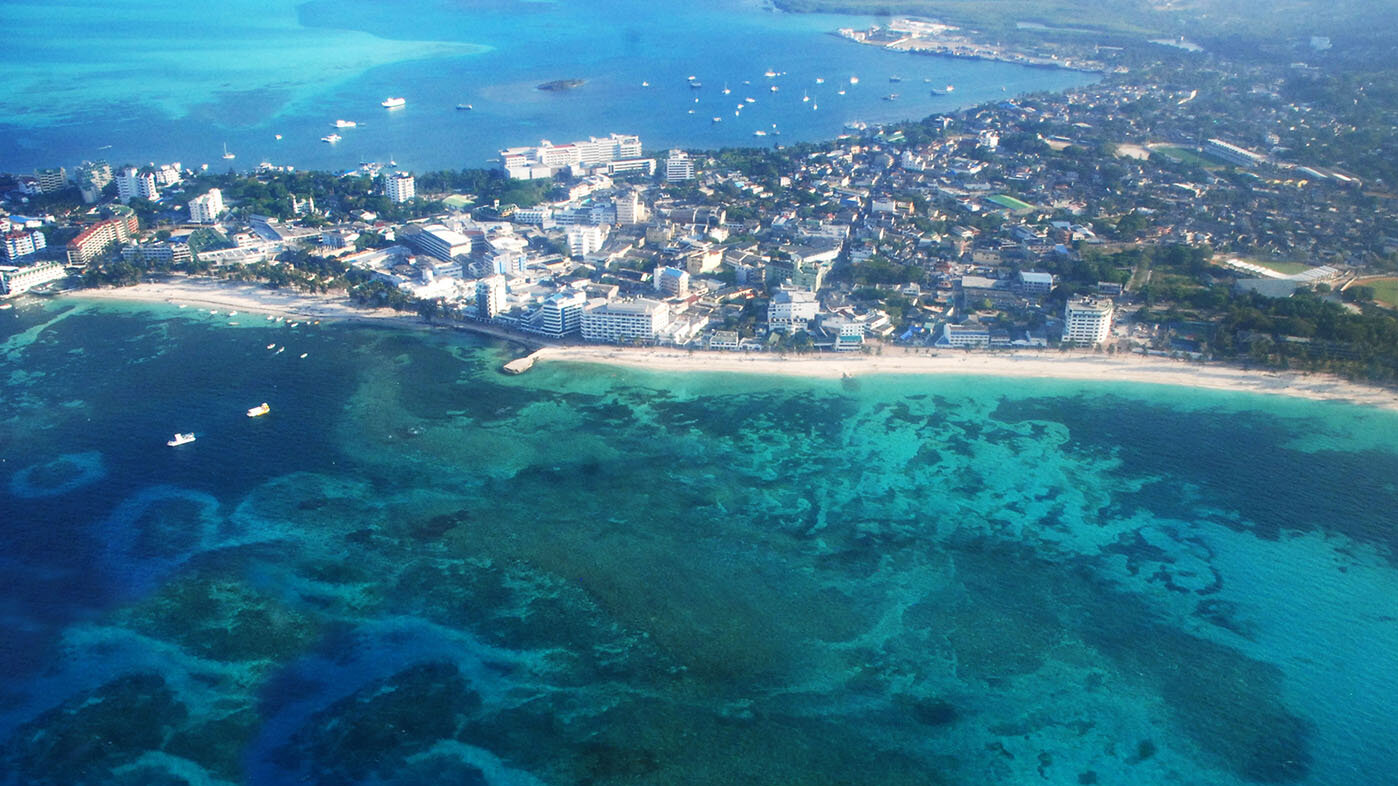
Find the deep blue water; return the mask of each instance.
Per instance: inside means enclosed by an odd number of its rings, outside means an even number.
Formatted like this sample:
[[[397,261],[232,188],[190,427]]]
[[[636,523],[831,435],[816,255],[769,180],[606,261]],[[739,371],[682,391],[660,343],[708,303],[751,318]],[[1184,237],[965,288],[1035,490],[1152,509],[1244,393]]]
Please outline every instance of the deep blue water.
[[[1161,387],[953,377],[810,381],[716,374],[673,375],[548,363],[518,378],[496,371],[511,349],[453,332],[420,333],[344,325],[274,325],[261,317],[64,300],[0,313],[0,762],[0,784],[1053,783],[1376,785],[1392,778],[1398,689],[1397,415],[1352,406]],[[175,449],[163,444],[175,430],[194,430],[199,440]],[[266,400],[272,413],[250,420],[243,410]]]
[[[696,3],[601,0],[562,2],[406,0],[389,4],[372,0],[233,0],[211,5],[162,0],[79,0],[58,4],[37,0],[12,0],[0,5],[0,27],[17,46],[0,47],[0,63],[8,88],[0,98],[0,169],[14,171],[103,157],[114,164],[177,160],[188,166],[252,168],[262,161],[313,169],[353,168],[361,160],[395,161],[412,170],[485,166],[501,147],[637,132],[651,153],[673,146],[705,148],[830,139],[850,121],[881,122],[914,118],[1027,92],[1061,90],[1092,81],[1092,74],[896,53],[854,44],[829,34],[840,26],[868,26],[873,18],[774,13],[749,0]],[[538,91],[536,84],[560,78],[586,79],[580,89],[558,93]],[[338,118],[357,122],[334,147],[320,141]],[[407,98],[407,107],[389,112],[378,105],[388,95]],[[956,86],[951,95],[933,97],[930,87]],[[229,163],[220,159],[224,143],[238,157]],[[705,87],[692,91],[685,80],[693,74]],[[780,131],[781,136],[754,137],[755,130]],[[735,117],[743,97],[757,99]],[[762,76],[769,69],[784,73],[773,80]]]

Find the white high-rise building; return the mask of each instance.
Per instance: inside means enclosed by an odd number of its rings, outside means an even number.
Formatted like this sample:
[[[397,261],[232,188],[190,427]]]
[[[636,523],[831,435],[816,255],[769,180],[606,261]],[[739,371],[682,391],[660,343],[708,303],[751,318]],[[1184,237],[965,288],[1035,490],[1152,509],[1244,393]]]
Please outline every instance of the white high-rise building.
[[[582,225],[576,225],[567,227],[566,236],[570,258],[581,258],[587,254],[600,249],[607,235],[607,227],[603,225],[594,226]]]
[[[503,275],[493,275],[479,280],[476,285],[476,305],[478,317],[482,319],[492,319],[504,310],[506,295],[506,281]]]
[[[401,203],[409,201],[415,198],[415,178],[409,173],[398,172],[400,173],[383,174],[383,182],[385,194],[392,203]]]
[[[646,213],[645,206],[640,202],[639,194],[635,191],[629,191],[616,198],[615,206],[616,212],[616,224],[624,225],[641,223],[646,220]]]
[[[667,182],[677,182],[695,179],[694,161],[683,150],[672,150],[666,160],[665,175]]]
[[[582,314],[581,329],[584,338],[591,341],[620,342],[639,341],[654,342],[671,322],[670,306],[665,302],[649,299],[635,299],[616,301],[604,301],[589,305]]]
[[[47,245],[46,236],[40,231],[13,230],[0,235],[0,242],[4,248],[1,252],[5,261],[12,263],[20,263],[44,250]]]
[[[149,200],[156,200],[159,195],[154,172],[144,172],[132,166],[128,166],[121,169],[114,179],[117,183],[119,200],[124,204],[137,197]]]
[[[1063,340],[1081,344],[1097,344],[1107,340],[1110,334],[1115,304],[1109,299],[1083,298],[1069,301],[1065,307],[1065,324]]]
[[[576,290],[567,292],[558,292],[545,299],[540,308],[531,318],[531,324],[534,330],[557,338],[578,331],[587,301],[586,293]]]
[[[75,178],[84,202],[90,204],[98,201],[105,186],[113,180],[112,172],[108,163],[104,161],[93,162],[85,161],[76,169]]]
[[[190,219],[192,223],[210,224],[215,222],[225,209],[220,189],[214,188],[204,194],[190,200],[189,205]]]

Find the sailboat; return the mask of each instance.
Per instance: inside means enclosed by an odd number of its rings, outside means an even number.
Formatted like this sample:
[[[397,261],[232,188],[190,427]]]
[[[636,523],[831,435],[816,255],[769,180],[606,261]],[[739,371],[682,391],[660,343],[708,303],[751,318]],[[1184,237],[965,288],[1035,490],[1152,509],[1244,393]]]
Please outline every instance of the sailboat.
[[[226,141],[223,145],[223,153],[222,158],[226,160],[231,160],[235,158],[235,154],[228,151]]]

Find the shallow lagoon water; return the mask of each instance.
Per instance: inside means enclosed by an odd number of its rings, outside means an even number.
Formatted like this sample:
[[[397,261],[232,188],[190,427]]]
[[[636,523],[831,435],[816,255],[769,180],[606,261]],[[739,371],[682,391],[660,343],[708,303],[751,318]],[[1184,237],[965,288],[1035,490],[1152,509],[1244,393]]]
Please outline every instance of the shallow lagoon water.
[[[882,122],[910,119],[1030,92],[1062,90],[1091,82],[1096,75],[963,59],[906,55],[849,43],[830,34],[840,26],[868,27],[872,17],[780,14],[749,0],[711,2],[443,0],[229,0],[210,6],[152,0],[8,0],[0,5],[0,25],[17,45],[0,50],[0,64],[10,88],[0,99],[0,169],[15,171],[105,158],[113,165],[176,160],[189,167],[253,169],[261,162],[334,171],[355,168],[361,160],[392,161],[412,170],[483,167],[504,147],[623,133],[639,133],[649,155],[673,146],[712,148],[832,139],[851,121]],[[567,77],[586,80],[581,88],[559,92],[537,91],[537,84]],[[389,96],[406,98],[406,107],[386,112],[379,103]],[[930,87],[956,86],[951,95],[933,96]],[[335,145],[319,141],[333,130],[344,138]],[[356,128],[334,129],[337,119],[356,121]],[[700,78],[702,89],[690,89],[690,75]],[[734,115],[745,96],[757,100]],[[224,143],[237,158],[222,161]]]
[[[1391,698],[1398,694],[1395,534],[1398,416],[1344,405],[1135,385],[943,377],[816,381],[546,364],[519,378],[496,372],[511,349],[452,332],[416,333],[346,325],[242,326],[168,307],[81,305],[28,303],[0,318],[0,488],[4,638],[0,652],[0,770],[9,783],[1049,783],[1374,784],[1398,770]],[[173,450],[163,444],[173,430],[195,430],[199,441]],[[266,399],[272,414],[250,421],[242,410]]]

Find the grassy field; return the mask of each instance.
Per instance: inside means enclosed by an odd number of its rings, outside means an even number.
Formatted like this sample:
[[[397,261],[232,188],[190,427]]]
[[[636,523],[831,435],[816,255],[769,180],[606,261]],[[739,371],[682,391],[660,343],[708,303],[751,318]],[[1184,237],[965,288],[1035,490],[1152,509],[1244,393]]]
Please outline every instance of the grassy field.
[[[1393,308],[1398,308],[1398,278],[1386,278],[1382,279],[1366,280],[1357,282],[1361,285],[1373,288],[1375,292],[1375,299],[1383,304]]]
[[[1224,163],[1199,151],[1186,147],[1171,145],[1159,145],[1151,148],[1151,151],[1183,163],[1197,165],[1203,167],[1218,167]]]
[[[987,200],[994,203],[1012,210],[1032,210],[1034,206],[1011,196],[1005,195],[994,195],[987,198]]]
[[[1264,267],[1285,275],[1292,275],[1311,269],[1312,265],[1296,262],[1278,261],[1269,259],[1251,258],[1243,258],[1244,261]]]

